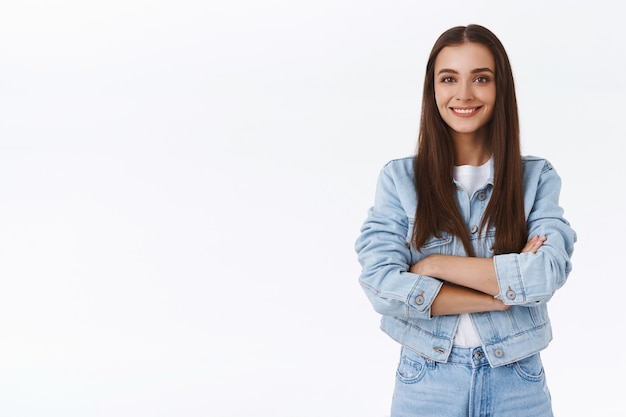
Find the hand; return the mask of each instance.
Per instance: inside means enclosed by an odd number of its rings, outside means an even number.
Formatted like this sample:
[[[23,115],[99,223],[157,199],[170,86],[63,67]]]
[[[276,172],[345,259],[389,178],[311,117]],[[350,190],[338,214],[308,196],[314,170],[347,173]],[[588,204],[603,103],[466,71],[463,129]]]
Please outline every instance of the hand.
[[[533,235],[528,241],[520,253],[530,252],[534,253],[538,252],[537,251],[543,244],[547,239],[546,236]]]

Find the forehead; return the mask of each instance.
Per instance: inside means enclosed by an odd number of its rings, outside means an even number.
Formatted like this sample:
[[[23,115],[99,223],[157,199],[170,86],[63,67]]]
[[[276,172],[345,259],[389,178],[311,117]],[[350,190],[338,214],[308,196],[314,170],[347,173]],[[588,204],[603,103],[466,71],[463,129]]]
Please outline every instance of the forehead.
[[[495,61],[493,55],[487,47],[478,43],[463,43],[465,44],[444,47],[437,56],[435,63],[435,73],[442,69],[452,69],[460,72],[464,70],[469,71],[478,68],[489,68],[495,72]]]

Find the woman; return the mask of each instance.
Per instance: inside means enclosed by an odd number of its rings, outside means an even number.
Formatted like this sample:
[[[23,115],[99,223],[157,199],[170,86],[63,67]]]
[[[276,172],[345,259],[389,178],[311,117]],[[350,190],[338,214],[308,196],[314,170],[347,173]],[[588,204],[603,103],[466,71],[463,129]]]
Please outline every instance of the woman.
[[[449,29],[438,38],[427,62],[418,146],[415,156],[388,162],[380,172],[375,199],[355,245],[362,268],[360,282],[376,311],[382,315],[381,329],[402,345],[392,403],[392,416],[457,416],[540,417],[552,416],[551,401],[539,353],[553,338],[546,303],[568,278],[576,235],[559,206],[560,179],[548,160],[521,155],[517,106],[512,71],[504,48],[496,36],[484,27],[473,25]]]

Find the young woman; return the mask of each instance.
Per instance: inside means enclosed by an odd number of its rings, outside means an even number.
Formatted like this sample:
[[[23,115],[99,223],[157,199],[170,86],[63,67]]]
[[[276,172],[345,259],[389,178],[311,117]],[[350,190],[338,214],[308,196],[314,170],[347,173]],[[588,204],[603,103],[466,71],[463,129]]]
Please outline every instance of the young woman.
[[[419,139],[415,156],[388,162],[380,173],[373,207],[369,211],[355,245],[362,268],[360,283],[376,311],[382,315],[381,329],[402,345],[392,404],[392,416],[449,417],[456,416],[541,417],[552,416],[551,401],[539,353],[553,338],[546,303],[568,278],[576,235],[559,207],[560,177],[546,159],[521,155],[516,97],[511,67],[504,48],[496,36],[484,27],[472,25],[450,29],[441,35],[432,49],[426,68]]]

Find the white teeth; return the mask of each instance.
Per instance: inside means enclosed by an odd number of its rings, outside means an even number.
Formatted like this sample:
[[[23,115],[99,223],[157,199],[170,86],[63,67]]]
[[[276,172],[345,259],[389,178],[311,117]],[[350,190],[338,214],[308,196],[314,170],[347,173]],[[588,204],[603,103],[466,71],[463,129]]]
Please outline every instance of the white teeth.
[[[454,112],[464,114],[469,114],[475,111],[476,109],[477,108],[465,109],[455,109],[457,108],[453,109]]]

